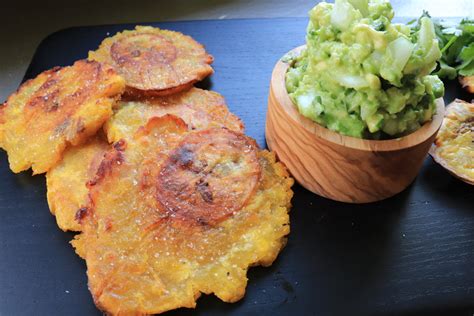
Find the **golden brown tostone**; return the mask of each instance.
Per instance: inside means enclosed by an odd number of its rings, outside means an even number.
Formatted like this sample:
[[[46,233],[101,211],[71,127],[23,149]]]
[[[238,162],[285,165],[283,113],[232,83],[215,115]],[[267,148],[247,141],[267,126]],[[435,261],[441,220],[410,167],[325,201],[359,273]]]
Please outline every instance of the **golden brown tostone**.
[[[292,180],[283,166],[276,162],[273,154],[258,149],[253,141],[242,134],[220,128],[213,128],[201,131],[191,131],[182,120],[172,115],[166,115],[160,118],[154,117],[132,137],[112,149],[102,163],[101,171],[90,187],[91,206],[83,219],[83,231],[73,242],[77,252],[87,261],[89,286],[97,306],[107,313],[115,315],[148,315],[182,307],[194,307],[201,293],[214,294],[226,302],[235,302],[244,295],[247,281],[246,274],[249,265],[270,265],[286,242],[285,236],[289,233],[289,213]],[[185,203],[179,197],[180,192],[186,192]]]
[[[79,60],[72,66],[61,68],[57,67],[42,73],[21,85],[17,92],[10,96],[0,112],[0,146],[8,152],[10,167],[16,173],[32,167],[34,174],[46,172],[60,160],[63,152],[68,145],[78,145],[84,142],[99,129],[112,114],[112,107],[124,90],[125,86],[123,79],[111,68],[93,61]]]
[[[127,30],[105,39],[97,50],[89,52],[89,59],[109,64],[120,74],[125,78],[127,85],[127,93],[134,95],[145,95],[150,96],[167,95],[191,88],[192,84],[203,79],[214,72],[210,65],[214,58],[206,52],[203,46],[190,37],[178,32],[145,26],[138,26],[133,30]]]

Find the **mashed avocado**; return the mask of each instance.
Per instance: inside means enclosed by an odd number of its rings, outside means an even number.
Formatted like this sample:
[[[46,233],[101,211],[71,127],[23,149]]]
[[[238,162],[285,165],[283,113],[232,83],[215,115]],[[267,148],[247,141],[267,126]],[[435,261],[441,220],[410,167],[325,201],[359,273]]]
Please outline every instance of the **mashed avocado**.
[[[301,114],[330,129],[342,134],[360,138],[377,139],[402,136],[418,129],[422,124],[431,119],[435,111],[435,99],[444,96],[444,86],[438,77],[430,75],[441,55],[432,22],[429,18],[423,17],[420,21],[421,26],[418,32],[414,32],[406,25],[391,23],[394,13],[389,0],[336,0],[334,4],[320,3],[310,11],[310,21],[307,29],[306,48],[301,55],[293,59],[286,76],[286,86],[290,96]]]

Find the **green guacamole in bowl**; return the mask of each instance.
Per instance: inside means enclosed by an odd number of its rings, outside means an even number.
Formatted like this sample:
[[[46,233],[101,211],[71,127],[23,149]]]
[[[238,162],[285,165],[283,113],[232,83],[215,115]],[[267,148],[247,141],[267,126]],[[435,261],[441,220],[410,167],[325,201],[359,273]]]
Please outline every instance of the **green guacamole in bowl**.
[[[391,22],[394,13],[389,0],[336,0],[334,4],[321,2],[310,11],[310,21],[307,28],[306,49],[298,56],[291,58],[291,66],[286,75],[286,87],[290,97],[302,115],[329,129],[348,136],[369,139],[383,139],[399,137],[413,132],[432,119],[436,108],[434,100],[444,95],[444,85],[437,76],[430,75],[441,55],[432,21],[426,17],[421,18],[419,31],[414,31],[406,25]]]

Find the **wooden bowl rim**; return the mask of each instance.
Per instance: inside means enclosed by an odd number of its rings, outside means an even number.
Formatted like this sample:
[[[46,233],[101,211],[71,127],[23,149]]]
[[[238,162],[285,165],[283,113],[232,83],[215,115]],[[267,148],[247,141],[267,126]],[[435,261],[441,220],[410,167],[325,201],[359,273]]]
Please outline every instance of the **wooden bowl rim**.
[[[307,118],[300,114],[295,105],[290,98],[286,89],[285,79],[287,70],[291,64],[281,58],[276,64],[272,73],[271,83],[271,87],[279,104],[285,111],[287,116],[309,132],[322,139],[342,146],[365,151],[394,151],[413,147],[425,142],[439,130],[444,116],[444,102],[443,98],[436,99],[436,112],[431,121],[425,123],[421,128],[410,134],[402,137],[388,140],[369,140],[346,136],[330,130]],[[297,56],[307,45],[303,45],[293,49],[283,56]]]

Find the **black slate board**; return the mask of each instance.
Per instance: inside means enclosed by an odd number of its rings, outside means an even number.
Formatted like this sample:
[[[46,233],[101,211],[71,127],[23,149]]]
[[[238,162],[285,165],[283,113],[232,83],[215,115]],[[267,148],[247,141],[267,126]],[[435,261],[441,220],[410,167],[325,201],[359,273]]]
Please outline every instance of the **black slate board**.
[[[271,268],[251,268],[246,298],[235,304],[226,304],[211,296],[201,297],[196,310],[180,310],[169,313],[175,315],[325,315],[422,314],[473,315],[474,308],[474,188],[455,179],[428,158],[413,185],[397,196],[382,202],[368,205],[351,205],[334,202],[317,196],[296,185],[291,215],[292,231],[288,245]],[[59,230],[48,210],[44,176],[30,177],[30,171],[15,175],[8,170],[6,153],[0,152],[0,315],[100,315],[88,293],[85,265],[68,244],[73,235]],[[268,88],[272,68],[279,57],[292,48],[303,43],[307,19],[278,19],[258,20],[234,20],[157,23],[152,25],[184,32],[202,42],[215,57],[215,76],[200,85],[225,95],[231,110],[243,119],[248,134],[256,139],[261,146],[265,146],[264,129]],[[41,43],[26,74],[25,80],[52,66],[71,64],[74,60],[86,57],[88,50],[95,49],[103,38],[133,25],[114,25],[72,28],[53,33]],[[455,83],[449,83],[446,101],[451,101],[454,95],[467,97]]]

